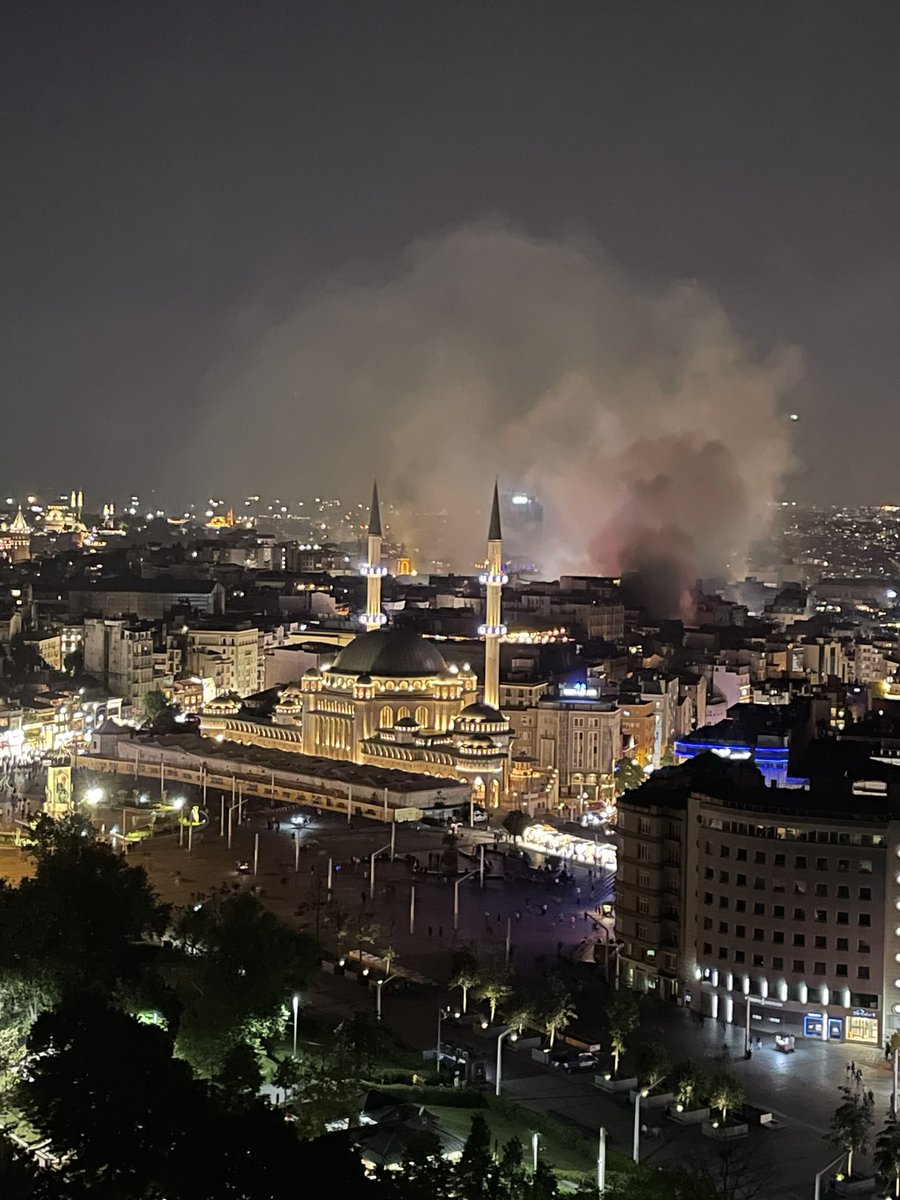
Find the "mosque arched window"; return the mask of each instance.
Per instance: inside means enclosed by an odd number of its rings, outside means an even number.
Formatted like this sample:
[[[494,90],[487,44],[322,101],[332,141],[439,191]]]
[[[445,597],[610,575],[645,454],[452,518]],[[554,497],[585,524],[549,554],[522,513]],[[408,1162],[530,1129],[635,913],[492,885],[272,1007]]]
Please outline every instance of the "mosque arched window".
[[[383,728],[391,728],[393,725],[393,714],[390,706],[385,706],[381,708],[380,719],[380,726]]]
[[[419,726],[423,728],[427,727],[429,718],[427,708],[423,706],[416,707],[415,718]]]
[[[398,709],[397,718],[398,720],[411,717],[411,711],[407,706],[403,705]]]

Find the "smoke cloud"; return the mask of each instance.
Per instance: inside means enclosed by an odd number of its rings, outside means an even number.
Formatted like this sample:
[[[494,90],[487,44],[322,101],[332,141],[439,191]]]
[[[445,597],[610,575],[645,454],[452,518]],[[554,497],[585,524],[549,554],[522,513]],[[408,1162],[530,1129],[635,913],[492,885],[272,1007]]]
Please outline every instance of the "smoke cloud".
[[[738,569],[751,541],[765,532],[790,457],[782,403],[803,374],[800,355],[788,347],[757,358],[736,334],[717,299],[693,281],[663,287],[631,278],[608,260],[600,246],[586,238],[538,239],[496,222],[467,225],[415,243],[397,262],[355,277],[345,273],[302,298],[291,316],[266,334],[244,365],[211,375],[206,419],[189,449],[194,472],[205,462],[234,494],[258,491],[297,498],[313,494],[363,500],[373,475],[378,475],[383,499],[411,515],[443,513],[448,552],[460,570],[482,555],[490,491],[495,475],[503,486],[534,491],[544,503],[543,573],[639,571],[652,582],[656,605],[674,612],[697,574]]]

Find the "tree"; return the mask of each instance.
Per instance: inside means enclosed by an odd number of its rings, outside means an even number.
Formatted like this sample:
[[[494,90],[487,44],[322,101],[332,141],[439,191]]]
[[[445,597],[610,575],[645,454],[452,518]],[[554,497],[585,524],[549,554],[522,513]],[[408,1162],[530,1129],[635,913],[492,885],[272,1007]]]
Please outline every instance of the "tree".
[[[84,653],[82,649],[78,648],[71,651],[66,654],[63,659],[63,665],[65,670],[69,675],[74,676],[83,671],[84,665]]]
[[[555,988],[551,994],[543,1010],[541,1018],[544,1031],[548,1036],[550,1049],[554,1046],[556,1035],[570,1025],[577,1015],[572,999],[568,992],[560,988]]]
[[[841,1147],[848,1154],[847,1175],[852,1178],[852,1163],[855,1152],[863,1153],[867,1150],[873,1120],[870,1108],[861,1095],[854,1093],[847,1087],[840,1087],[839,1091],[843,1099],[834,1112],[826,1139]]]
[[[701,1097],[705,1094],[706,1080],[704,1073],[692,1062],[684,1062],[675,1067],[673,1074],[674,1091],[676,1102],[681,1104],[685,1108],[697,1107]]]
[[[555,1200],[559,1193],[555,1174],[543,1158],[538,1158],[537,1170],[533,1173],[528,1194],[530,1200]]]
[[[169,704],[163,692],[156,688],[145,692],[141,700],[141,716],[142,722],[151,724],[169,708]]]
[[[295,1114],[297,1131],[305,1138],[315,1138],[323,1134],[327,1125],[335,1121],[353,1118],[358,1111],[361,1081],[351,1057],[338,1046],[315,1054],[305,1055],[299,1062],[296,1082],[293,1088],[293,1110]]]
[[[263,1075],[256,1050],[246,1042],[238,1042],[229,1049],[223,1058],[222,1067],[215,1077],[215,1081],[221,1090],[226,1106],[235,1110],[243,1109],[258,1096],[263,1082]]]
[[[895,1197],[900,1197],[900,1123],[895,1119],[889,1118],[876,1138],[874,1160],[877,1169],[882,1176],[893,1181]]]
[[[458,1192],[468,1200],[490,1200],[493,1194],[493,1158],[491,1150],[491,1131],[484,1116],[480,1111],[472,1115],[470,1130],[459,1161],[454,1169],[454,1181]]]
[[[524,1200],[527,1193],[527,1179],[524,1163],[523,1147],[521,1141],[514,1136],[504,1144],[500,1159],[495,1171],[495,1194],[498,1200]]]
[[[273,1076],[273,1082],[276,1088],[282,1089],[285,1093],[285,1100],[292,1096],[303,1078],[303,1072],[299,1060],[291,1055],[287,1055],[278,1061]]]
[[[467,1013],[467,1004],[469,991],[478,987],[481,981],[481,975],[476,957],[470,948],[465,947],[457,951],[453,959],[451,967],[450,988],[460,988],[462,993],[462,1012]]]
[[[504,818],[502,823],[504,828],[515,843],[523,836],[526,829],[533,823],[533,819],[523,809],[512,809]]]
[[[503,1011],[503,1018],[508,1027],[514,1031],[517,1036],[521,1036],[527,1028],[533,1024],[536,1018],[534,1006],[531,1001],[525,998],[517,997],[514,993],[511,997]]]
[[[662,1045],[651,1042],[642,1047],[638,1056],[639,1069],[645,1086],[652,1087],[664,1079],[671,1069],[671,1064],[668,1054]]]
[[[625,1050],[627,1037],[639,1025],[639,1014],[637,1000],[632,992],[625,990],[615,992],[607,1008],[607,1018],[609,1027],[614,1064],[614,1074],[618,1073],[620,1057]]]
[[[489,1005],[490,1023],[494,1023],[498,1005],[504,1002],[511,993],[508,973],[505,967],[495,963],[488,967],[483,973],[477,987],[477,994],[479,998],[487,1000]]]
[[[744,1092],[743,1085],[733,1075],[723,1072],[714,1075],[710,1081],[709,1096],[711,1105],[720,1110],[723,1124],[727,1122],[728,1112],[739,1105],[743,1101]]]
[[[336,1047],[348,1056],[358,1077],[362,1078],[365,1073],[370,1070],[382,1046],[382,1036],[380,1028],[369,1012],[358,1010],[351,1016],[344,1019],[335,1027],[334,1038]]]
[[[280,1035],[285,1024],[287,998],[307,985],[318,964],[318,951],[312,939],[288,927],[249,893],[240,893],[208,901],[183,913],[175,926],[175,938],[183,953],[171,970],[172,982],[183,1008],[178,1037],[179,1051],[199,1070],[210,1074],[220,1069],[226,1052],[237,1042],[259,1043],[262,1038]]]
[[[436,1200],[449,1194],[451,1175],[450,1165],[444,1157],[442,1144],[437,1133],[430,1129],[424,1128],[409,1139],[403,1162],[403,1169],[396,1181],[398,1194],[401,1200]]]
[[[752,1200],[759,1196],[771,1195],[771,1183],[767,1164],[756,1148],[732,1144],[723,1146],[713,1154],[694,1154],[688,1162],[689,1177],[693,1185],[692,1190],[686,1194],[692,1200]]]
[[[615,765],[615,785],[617,798],[622,796],[625,792],[639,787],[646,781],[647,777],[641,765],[634,759],[628,756],[623,756]]]

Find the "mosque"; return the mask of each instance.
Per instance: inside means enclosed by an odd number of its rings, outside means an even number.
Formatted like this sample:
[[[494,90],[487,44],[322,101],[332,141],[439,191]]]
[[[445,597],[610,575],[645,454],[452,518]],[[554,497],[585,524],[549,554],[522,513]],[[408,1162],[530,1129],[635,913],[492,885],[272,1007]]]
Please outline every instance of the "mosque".
[[[276,725],[300,728],[301,749],[304,754],[471,781],[474,798],[495,807],[508,792],[512,730],[499,708],[500,642],[507,630],[501,622],[501,597],[504,583],[499,497],[495,485],[487,543],[487,571],[479,577],[486,590],[486,617],[478,632],[485,640],[484,694],[479,701],[476,674],[468,667],[448,666],[436,645],[412,630],[388,626],[381,610],[381,583],[386,570],[382,563],[382,530],[377,485],[373,489],[368,532],[367,563],[360,568],[367,581],[367,611],[359,618],[366,630],[340,650],[330,664],[308,670],[300,682],[285,689],[273,714]]]

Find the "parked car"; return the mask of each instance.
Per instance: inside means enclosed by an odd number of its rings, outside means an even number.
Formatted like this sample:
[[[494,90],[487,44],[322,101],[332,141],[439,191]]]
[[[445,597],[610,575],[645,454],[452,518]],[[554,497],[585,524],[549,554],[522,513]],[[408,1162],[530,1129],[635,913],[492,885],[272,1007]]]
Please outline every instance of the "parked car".
[[[598,1064],[596,1056],[588,1051],[570,1051],[559,1052],[550,1056],[550,1062],[553,1067],[568,1072],[590,1070],[595,1070]]]

